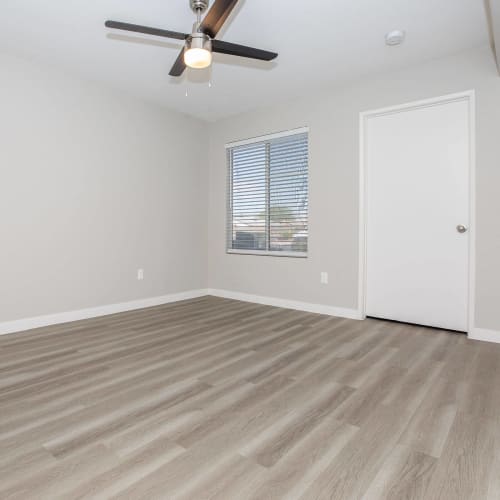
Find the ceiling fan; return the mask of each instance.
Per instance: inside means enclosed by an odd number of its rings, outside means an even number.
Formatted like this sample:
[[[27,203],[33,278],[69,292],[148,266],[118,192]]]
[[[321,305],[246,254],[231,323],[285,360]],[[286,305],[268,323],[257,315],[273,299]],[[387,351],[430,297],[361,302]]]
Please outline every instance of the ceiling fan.
[[[215,38],[239,0],[215,0],[205,19],[201,20],[201,16],[208,8],[210,0],[190,0],[190,5],[197,17],[191,34],[187,34],[155,28],[114,21],[106,21],[105,27],[181,40],[186,43],[170,71],[170,76],[178,77],[182,75],[187,66],[196,69],[208,68],[212,63],[212,52],[215,52],[264,61],[270,61],[276,58],[279,54],[246,46],[226,42]]]

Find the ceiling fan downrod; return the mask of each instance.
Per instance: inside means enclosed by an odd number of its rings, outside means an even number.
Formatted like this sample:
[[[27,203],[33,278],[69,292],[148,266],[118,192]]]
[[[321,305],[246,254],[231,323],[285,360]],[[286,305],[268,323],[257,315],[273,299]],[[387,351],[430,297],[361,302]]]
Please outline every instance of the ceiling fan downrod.
[[[190,6],[193,11],[196,15],[197,16],[197,20],[193,29],[193,32],[198,32],[201,24],[201,16],[208,8],[209,4],[209,0],[190,0]]]

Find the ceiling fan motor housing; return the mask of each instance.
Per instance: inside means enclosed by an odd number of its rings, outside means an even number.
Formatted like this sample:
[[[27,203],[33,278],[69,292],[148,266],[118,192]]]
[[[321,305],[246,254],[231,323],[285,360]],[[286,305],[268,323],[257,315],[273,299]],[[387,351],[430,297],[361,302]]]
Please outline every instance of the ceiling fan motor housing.
[[[187,47],[191,49],[199,48],[200,49],[204,49],[212,52],[212,45],[211,40],[209,36],[201,32],[193,32],[186,41],[187,43]]]
[[[209,0],[190,0],[190,5],[192,10],[196,13],[200,12],[202,13],[206,11],[209,5]]]

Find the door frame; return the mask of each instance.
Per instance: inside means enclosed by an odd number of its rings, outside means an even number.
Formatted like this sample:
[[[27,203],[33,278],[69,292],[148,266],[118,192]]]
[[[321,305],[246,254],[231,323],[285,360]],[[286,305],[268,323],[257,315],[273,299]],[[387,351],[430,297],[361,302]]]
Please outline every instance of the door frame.
[[[358,303],[359,315],[362,320],[366,319],[366,278],[367,266],[366,262],[367,250],[367,216],[366,212],[367,198],[366,172],[367,168],[366,153],[366,126],[368,119],[375,117],[454,102],[463,101],[468,102],[469,118],[469,141],[470,145],[469,168],[469,251],[468,293],[467,332],[470,336],[474,329],[475,307],[476,227],[476,202],[475,197],[476,187],[476,137],[475,106],[475,90],[466,91],[418,101],[405,103],[389,107],[361,112],[359,116],[359,252],[358,279]]]

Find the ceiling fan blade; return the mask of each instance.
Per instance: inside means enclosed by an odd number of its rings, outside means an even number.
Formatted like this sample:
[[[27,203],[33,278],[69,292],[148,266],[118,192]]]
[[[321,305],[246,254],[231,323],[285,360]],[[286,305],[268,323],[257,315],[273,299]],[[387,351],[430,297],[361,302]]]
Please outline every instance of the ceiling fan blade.
[[[184,56],[185,48],[183,48],[174,64],[171,69],[169,75],[174,77],[178,77],[182,75],[186,68],[186,66],[184,60]]]
[[[140,33],[175,39],[181,40],[185,41],[188,36],[187,34],[166,30],[149,27],[126,23],[109,20],[105,22],[105,27],[116,29]]]
[[[212,38],[215,38],[230,14],[239,0],[216,0],[201,24],[201,30]]]
[[[273,61],[279,54],[272,52],[232,43],[219,40],[212,40],[212,50],[215,52],[248,58],[266,61]]]

